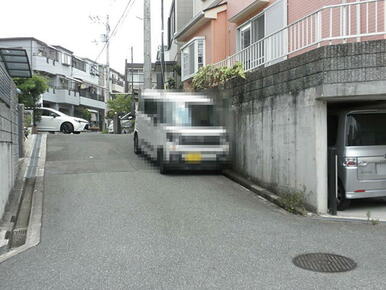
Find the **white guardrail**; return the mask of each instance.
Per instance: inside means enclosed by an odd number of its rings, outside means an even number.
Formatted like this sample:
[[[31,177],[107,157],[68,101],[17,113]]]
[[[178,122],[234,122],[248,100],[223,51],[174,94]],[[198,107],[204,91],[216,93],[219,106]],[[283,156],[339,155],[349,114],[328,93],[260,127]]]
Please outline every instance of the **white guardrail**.
[[[302,50],[311,49],[322,45],[344,43],[351,39],[358,41],[369,39],[372,36],[382,35],[386,34],[386,0],[370,0],[366,1],[355,2],[326,6],[273,33],[254,43],[248,47],[213,65],[217,67],[232,66],[239,61],[247,72],[263,65],[269,65],[284,59],[289,55],[293,54]]]

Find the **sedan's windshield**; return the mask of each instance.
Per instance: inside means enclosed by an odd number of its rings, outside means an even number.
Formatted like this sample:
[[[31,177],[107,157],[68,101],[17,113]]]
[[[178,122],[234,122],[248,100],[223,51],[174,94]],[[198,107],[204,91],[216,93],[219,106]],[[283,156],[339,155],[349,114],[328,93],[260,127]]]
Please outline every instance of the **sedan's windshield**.
[[[191,126],[195,127],[208,126],[217,126],[214,109],[212,104],[187,103],[185,102],[165,102],[161,104],[163,106],[161,119],[161,123],[177,126]]]

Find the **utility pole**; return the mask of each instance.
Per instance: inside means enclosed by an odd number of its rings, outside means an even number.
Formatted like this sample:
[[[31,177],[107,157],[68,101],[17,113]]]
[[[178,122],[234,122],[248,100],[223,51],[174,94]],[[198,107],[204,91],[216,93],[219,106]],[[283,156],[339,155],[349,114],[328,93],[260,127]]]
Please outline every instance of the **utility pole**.
[[[127,94],[129,94],[129,91],[128,86],[129,88],[128,79],[128,66],[127,57],[125,60],[125,76],[124,74],[125,81],[125,85],[124,92]]]
[[[133,66],[133,46],[131,46],[131,92],[133,99],[134,97],[134,89],[133,85],[134,83],[133,78],[134,80],[133,75],[133,71],[134,73]]]
[[[150,0],[144,0],[144,64],[143,68],[144,74],[144,88],[147,89],[152,88],[151,69],[151,29],[150,8]]]
[[[161,0],[161,79],[162,77],[161,84],[161,88],[164,89],[165,89],[165,70],[164,51],[164,2],[165,1]]]
[[[107,95],[106,102],[109,100],[110,100],[110,85],[109,76],[110,72],[109,61],[109,55],[110,37],[110,30],[109,19],[109,15],[107,15],[106,20],[106,97]]]
[[[135,115],[136,111],[136,107],[135,105],[136,103],[134,95],[134,79],[133,74],[134,70],[133,65],[133,46],[131,46],[131,99],[131,112],[135,114],[132,115]]]

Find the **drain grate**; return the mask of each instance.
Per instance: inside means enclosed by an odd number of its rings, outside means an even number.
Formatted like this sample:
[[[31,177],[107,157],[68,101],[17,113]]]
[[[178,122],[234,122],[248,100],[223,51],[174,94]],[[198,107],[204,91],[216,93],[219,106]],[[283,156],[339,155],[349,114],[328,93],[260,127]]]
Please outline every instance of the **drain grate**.
[[[310,270],[316,272],[330,273],[343,272],[349,271],[355,269],[357,265],[352,259],[342,256],[333,254],[325,253],[309,253],[307,254],[299,255],[293,259],[293,263],[297,266],[303,269]]]
[[[21,246],[25,244],[26,240],[27,229],[23,229],[25,228],[21,229],[15,229],[12,233],[11,244],[11,248],[13,248]]]

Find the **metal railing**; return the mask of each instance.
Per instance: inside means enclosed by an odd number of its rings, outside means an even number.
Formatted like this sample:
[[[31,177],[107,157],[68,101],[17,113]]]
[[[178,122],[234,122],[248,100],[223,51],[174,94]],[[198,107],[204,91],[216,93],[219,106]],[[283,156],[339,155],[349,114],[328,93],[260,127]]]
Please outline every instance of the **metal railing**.
[[[324,45],[343,43],[350,41],[350,40],[357,41],[367,40],[374,36],[386,34],[386,0],[369,0],[333,5],[325,6],[318,10],[275,32],[255,42],[246,48],[213,65],[217,67],[231,66],[238,62],[241,63],[246,71],[251,70],[263,65],[267,66],[280,61],[289,56]]]
[[[95,100],[104,102],[104,96],[100,94],[94,93],[89,92],[84,90],[80,90],[79,94],[81,98],[82,97],[83,97]]]

